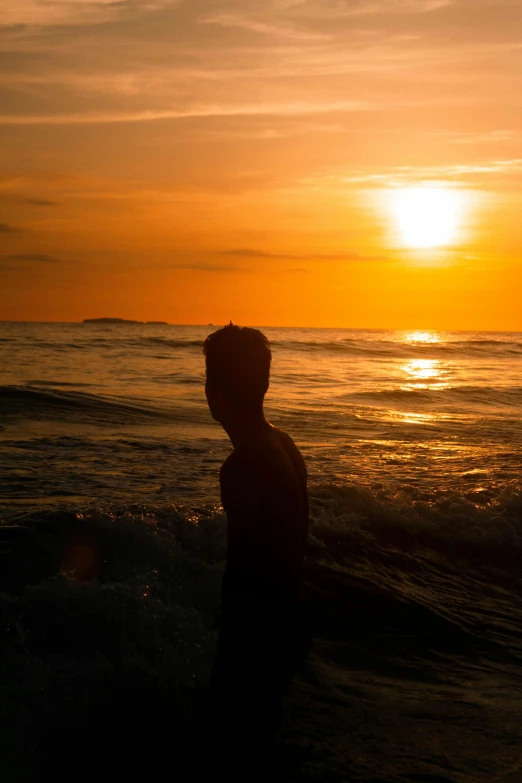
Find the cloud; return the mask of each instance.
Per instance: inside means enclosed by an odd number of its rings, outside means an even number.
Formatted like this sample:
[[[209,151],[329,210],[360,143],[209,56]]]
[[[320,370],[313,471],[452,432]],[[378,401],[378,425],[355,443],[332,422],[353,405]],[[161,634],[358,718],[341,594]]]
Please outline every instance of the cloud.
[[[0,223],[0,233],[21,233],[22,229],[16,227],[5,223]]]
[[[502,103],[514,106],[520,91],[518,82],[520,45],[514,31],[513,14],[504,0],[496,3],[494,24],[487,26],[483,18],[488,7],[484,0],[473,0],[484,13],[474,16],[462,1],[432,0],[307,0],[301,3],[282,0],[145,0],[4,0],[3,17],[17,27],[2,26],[1,102],[4,125],[94,125],[199,118],[284,116],[298,118],[344,112],[391,111],[448,105],[487,104],[497,83],[502,83]],[[451,17],[433,12],[451,4]]]
[[[318,30],[317,23],[328,19],[340,20],[357,16],[419,15],[432,12],[453,5],[453,0],[336,0],[336,2],[326,2],[322,0],[297,0],[293,2],[273,0],[261,3],[243,1],[238,6],[239,12],[231,12],[231,3],[221,4],[224,9],[199,19],[200,23],[220,25],[226,27],[243,29],[256,33],[265,34],[297,41],[324,40],[329,37]]]
[[[236,140],[243,141],[257,140],[266,141],[276,141],[301,136],[324,135],[322,134],[335,135],[347,132],[347,123],[343,121],[334,122],[306,121],[301,118],[268,118],[266,124],[257,119],[252,122],[243,123],[239,122],[233,124],[227,123],[227,127],[220,127],[215,124],[200,125],[190,131],[193,139],[224,141]]]
[[[249,271],[247,269],[233,265],[207,262],[197,262],[191,263],[186,263],[175,264],[174,267],[181,270],[216,272],[242,272]]]
[[[348,185],[361,185],[371,188],[394,187],[422,182],[464,181],[479,177],[486,177],[502,176],[503,180],[509,176],[519,176],[522,172],[522,158],[492,160],[486,163],[454,164],[435,166],[397,166],[381,172],[366,172],[358,169],[345,174],[323,175],[312,176],[302,179],[302,184],[314,187],[325,186],[342,187]]]
[[[21,200],[25,203],[29,205],[40,206],[56,206],[59,202],[54,201],[45,199],[33,198],[22,198]]]
[[[9,254],[0,256],[0,261],[4,262],[31,262],[47,264],[61,263],[59,259],[53,256],[45,254]]]
[[[453,5],[453,0],[354,0],[345,0],[345,3],[341,3],[338,12],[342,15],[356,16],[360,15],[381,14],[420,14],[427,13]],[[344,8],[344,12],[340,9]]]
[[[250,116],[277,115],[290,117],[339,112],[362,111],[372,111],[375,107],[366,101],[345,100],[332,102],[310,102],[222,105],[205,105],[184,109],[157,109],[127,112],[104,112],[46,115],[0,115],[0,125],[62,125],[148,122],[161,120],[206,117]]]
[[[485,133],[471,133],[454,135],[449,139],[449,143],[466,145],[487,144],[495,144],[518,141],[521,137],[521,133],[513,130],[498,130]]]
[[[315,19],[327,16],[335,18],[381,14],[419,14],[433,11],[451,4],[451,0],[340,0],[330,3],[319,0],[300,2],[284,0],[268,0],[262,3],[247,0],[237,3],[217,0],[212,3],[216,11],[210,15],[201,17],[199,21],[252,30],[256,32],[265,32],[262,21],[267,18],[284,20],[302,17]],[[190,14],[189,6],[193,4],[195,16],[203,5],[193,0],[148,0],[140,3],[135,0],[38,0],[3,0],[2,11],[2,25],[36,27],[100,25],[120,20],[125,22],[143,19],[181,5],[184,15]],[[266,22],[269,32],[275,32],[270,28],[275,27],[276,34],[299,38],[300,30],[289,25],[280,27]]]
[[[292,260],[331,261],[367,261],[388,260],[383,256],[378,256],[364,255],[351,251],[328,252],[308,254],[276,253],[247,248],[235,248],[231,249],[216,251],[216,255],[251,258]]]
[[[363,255],[349,251],[302,254],[282,253],[274,253],[251,248],[233,248],[213,252],[215,256],[233,258],[241,258],[254,260],[319,261],[359,262],[388,260],[387,257]],[[176,269],[216,272],[249,272],[257,267],[251,265],[247,267],[232,264],[210,261],[191,261],[173,264]],[[292,267],[280,270],[287,272],[308,272],[311,270],[301,267]]]
[[[239,256],[251,258],[265,258],[282,257],[280,256],[275,256],[271,253],[259,250],[247,248],[234,248],[232,249],[216,251],[216,255],[233,256]]]
[[[116,2],[112,0],[3,0],[2,15],[2,24],[7,25],[49,26],[62,25],[99,24],[123,17],[142,15],[176,4],[177,0],[149,0],[141,5],[131,0],[120,0]]]
[[[35,197],[29,197],[12,190],[10,189],[14,187],[17,188],[20,184],[18,180],[11,181],[8,179],[4,181],[0,180],[0,201],[31,206],[38,206],[45,207],[59,205],[58,201]]]
[[[261,21],[248,16],[229,14],[218,14],[216,15],[207,17],[200,20],[201,23],[218,25],[225,27],[234,27],[252,32],[277,38],[281,38],[299,42],[308,41],[325,41],[329,40],[329,35],[312,30],[286,24],[277,24]]]
[[[235,265],[207,262],[190,263],[176,264],[174,268],[182,270],[199,271],[219,273],[234,273],[239,272],[241,273],[253,271],[253,267],[248,268]],[[311,271],[305,268],[284,268],[279,271],[291,273],[308,273]],[[259,254],[254,257],[283,258],[293,258],[286,256],[273,256],[269,254]],[[294,257],[299,259],[299,256]]]

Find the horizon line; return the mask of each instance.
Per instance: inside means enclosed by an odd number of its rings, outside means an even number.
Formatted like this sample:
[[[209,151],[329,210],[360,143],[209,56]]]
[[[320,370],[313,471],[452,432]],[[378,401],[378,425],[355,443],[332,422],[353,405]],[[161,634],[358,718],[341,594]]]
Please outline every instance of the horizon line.
[[[455,333],[462,332],[522,334],[522,329],[470,329],[459,329],[413,326],[407,327],[403,326],[375,327],[345,326],[317,326],[289,324],[284,325],[254,324],[235,324],[262,329],[313,329],[336,330],[365,331],[387,331],[450,332]],[[74,324],[90,326],[89,322],[85,325],[84,320],[65,320],[61,321],[45,320],[10,319],[0,319],[0,324]],[[181,327],[201,327],[218,329],[227,324],[201,323],[183,323],[165,322],[161,324],[152,322],[135,320],[134,325]],[[107,323],[99,325],[125,326],[127,321],[131,323],[135,319],[122,319],[122,322]]]

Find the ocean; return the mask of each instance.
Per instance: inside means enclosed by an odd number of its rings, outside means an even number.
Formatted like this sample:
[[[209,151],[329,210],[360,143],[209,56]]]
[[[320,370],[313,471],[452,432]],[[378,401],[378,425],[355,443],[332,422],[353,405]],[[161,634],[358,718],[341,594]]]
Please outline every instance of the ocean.
[[[290,689],[281,737],[280,775],[286,780],[454,782],[522,781],[522,415],[522,333],[444,332],[266,327],[274,359],[265,413],[273,424],[289,431],[308,464],[311,520],[305,575],[316,635],[307,664]],[[142,767],[150,775],[165,758],[179,779],[199,779],[202,761],[193,722],[201,706],[215,649],[227,527],[220,504],[218,470],[232,447],[205,407],[202,343],[213,327],[119,323],[0,323],[0,569],[3,756],[8,781],[68,780],[71,769],[91,780],[98,748],[109,748],[115,775]]]

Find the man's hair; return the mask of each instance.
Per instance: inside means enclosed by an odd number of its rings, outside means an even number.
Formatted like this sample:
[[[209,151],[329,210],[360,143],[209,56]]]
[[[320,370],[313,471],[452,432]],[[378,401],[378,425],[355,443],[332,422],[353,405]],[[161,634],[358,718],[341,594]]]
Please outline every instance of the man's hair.
[[[207,336],[202,350],[206,358],[207,382],[230,400],[242,407],[255,407],[261,404],[269,385],[271,354],[269,341],[261,331],[253,328],[234,325],[230,323]]]

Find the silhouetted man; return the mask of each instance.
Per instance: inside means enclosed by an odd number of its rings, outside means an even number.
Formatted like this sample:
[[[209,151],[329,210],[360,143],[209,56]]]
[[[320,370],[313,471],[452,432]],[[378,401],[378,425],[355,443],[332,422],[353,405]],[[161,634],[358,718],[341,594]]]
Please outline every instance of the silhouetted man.
[[[287,686],[306,656],[309,640],[303,607],[302,568],[308,525],[307,475],[304,460],[289,435],[271,425],[264,417],[263,402],[269,383],[271,352],[268,340],[259,330],[230,324],[209,335],[204,344],[206,363],[206,396],[212,416],[223,426],[233,444],[233,451],[222,466],[220,473],[222,503],[227,515],[228,531],[227,563],[222,586],[222,611],[218,649],[210,689],[210,709],[225,752],[234,761],[248,756],[254,765],[260,761],[252,757],[268,749],[278,730],[282,697]],[[245,770],[245,781],[252,774]]]

